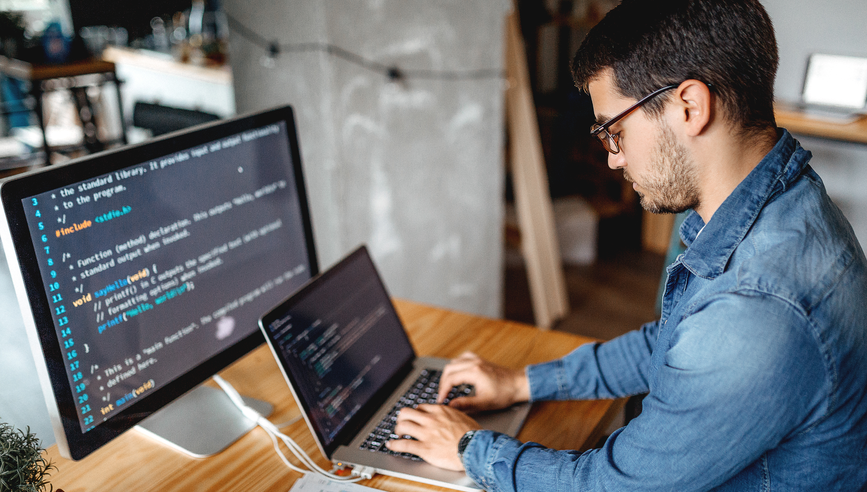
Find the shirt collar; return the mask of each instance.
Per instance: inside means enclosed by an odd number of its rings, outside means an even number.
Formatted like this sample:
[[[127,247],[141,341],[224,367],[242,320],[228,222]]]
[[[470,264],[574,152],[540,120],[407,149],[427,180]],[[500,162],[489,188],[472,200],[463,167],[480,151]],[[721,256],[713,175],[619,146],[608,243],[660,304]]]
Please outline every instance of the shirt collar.
[[[692,211],[684,221],[679,231],[682,239],[688,247],[682,258],[683,265],[698,276],[712,279],[722,274],[731,256],[749,231],[764,206],[789,187],[801,174],[812,156],[810,152],[802,148],[787,130],[783,129],[781,137],[773,148],[727,198],[714,214],[709,223],[705,224],[699,215]]]

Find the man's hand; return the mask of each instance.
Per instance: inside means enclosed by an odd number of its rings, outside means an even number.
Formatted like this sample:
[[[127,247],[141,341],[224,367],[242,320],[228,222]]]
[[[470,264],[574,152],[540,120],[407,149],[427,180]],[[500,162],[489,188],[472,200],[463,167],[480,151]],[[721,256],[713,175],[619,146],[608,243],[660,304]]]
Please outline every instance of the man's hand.
[[[460,439],[467,431],[480,429],[478,423],[464,413],[446,406],[424,404],[415,409],[407,407],[400,410],[394,432],[398,435],[409,435],[418,440],[400,439],[388,441],[386,445],[390,450],[415,454],[434,466],[457,471],[465,470],[457,453]]]
[[[446,396],[452,387],[463,384],[468,384],[474,386],[474,395],[456,398],[449,402],[449,406],[462,410],[473,411],[492,410],[505,408],[515,403],[529,400],[529,383],[523,370],[511,369],[495,365],[482,359],[477,355],[471,352],[465,352],[457,358],[452,360],[444,369],[440,380],[438,402],[443,402]]]

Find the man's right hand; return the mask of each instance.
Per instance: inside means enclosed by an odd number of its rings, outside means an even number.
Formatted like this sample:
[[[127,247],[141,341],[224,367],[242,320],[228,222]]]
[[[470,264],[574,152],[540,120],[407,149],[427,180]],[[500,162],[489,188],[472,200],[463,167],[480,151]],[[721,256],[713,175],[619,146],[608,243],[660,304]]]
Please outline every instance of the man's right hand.
[[[505,408],[515,403],[527,401],[530,395],[529,384],[528,380],[523,369],[511,369],[496,365],[484,360],[472,352],[465,352],[457,358],[452,360],[444,369],[441,377],[439,389],[438,402],[443,402],[452,387],[464,384],[472,385],[474,389],[474,395],[455,398],[449,402],[449,406],[466,411],[474,411],[493,410]]]

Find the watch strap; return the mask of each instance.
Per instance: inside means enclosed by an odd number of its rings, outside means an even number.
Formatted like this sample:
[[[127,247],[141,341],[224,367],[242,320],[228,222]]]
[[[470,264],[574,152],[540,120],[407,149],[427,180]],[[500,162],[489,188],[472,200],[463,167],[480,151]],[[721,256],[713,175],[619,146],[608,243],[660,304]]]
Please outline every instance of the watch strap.
[[[458,455],[461,460],[463,460],[463,455],[472,438],[476,432],[476,430],[470,430],[462,436],[458,444]]]

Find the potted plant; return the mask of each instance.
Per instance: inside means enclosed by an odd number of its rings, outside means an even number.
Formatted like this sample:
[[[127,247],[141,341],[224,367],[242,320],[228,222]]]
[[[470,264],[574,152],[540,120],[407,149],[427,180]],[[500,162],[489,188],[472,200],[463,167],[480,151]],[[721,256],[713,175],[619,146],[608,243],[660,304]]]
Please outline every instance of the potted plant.
[[[0,421],[0,491],[23,492],[36,492],[53,491],[53,487],[47,480],[48,472],[56,467],[43,456],[43,449],[39,440],[35,434],[31,433],[29,427],[25,432],[9,424]]]

